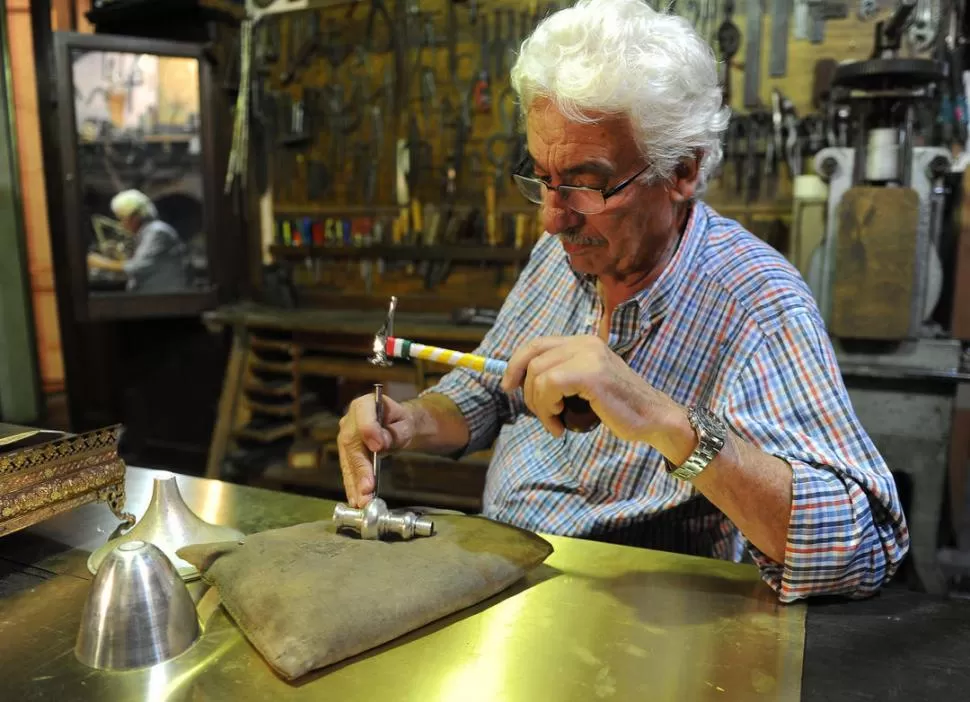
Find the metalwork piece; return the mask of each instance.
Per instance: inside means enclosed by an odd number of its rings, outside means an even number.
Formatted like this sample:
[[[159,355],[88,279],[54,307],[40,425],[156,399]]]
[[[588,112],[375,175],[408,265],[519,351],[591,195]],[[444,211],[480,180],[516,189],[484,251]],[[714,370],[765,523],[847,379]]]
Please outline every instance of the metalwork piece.
[[[806,607],[802,603],[780,606],[753,566],[548,535],[555,552],[519,584],[482,605],[457,613],[375,651],[291,685],[272,672],[219,604],[218,593],[211,588],[197,605],[205,629],[199,641],[181,656],[153,667],[120,674],[93,670],[80,664],[71,653],[90,576],[84,568],[85,549],[99,539],[99,529],[113,529],[111,516],[88,507],[31,528],[28,533],[0,539],[0,558],[36,569],[20,592],[0,597],[2,643],[17,655],[0,656],[0,672],[5,700],[164,700],[168,702],[266,700],[289,702],[358,698],[364,680],[369,694],[389,699],[535,700],[556,699],[705,699],[786,702],[800,700]],[[252,533],[329,517],[335,502],[208,480],[184,477],[180,484],[188,505],[206,517]],[[131,467],[127,483],[130,500],[137,509],[146,506],[155,473]],[[58,553],[38,552],[38,542],[59,545]]]
[[[117,448],[121,428],[116,426],[78,435],[74,435],[0,454],[0,535],[8,534],[35,524],[61,513],[94,501],[105,501],[115,516],[124,523],[134,524],[134,516],[124,511],[125,495],[125,465],[118,455]]]
[[[121,544],[136,541],[145,541],[158,547],[171,561],[183,579],[192,580],[201,577],[197,569],[177,556],[176,551],[186,545],[211,542],[233,541],[243,538],[243,533],[230,527],[212,524],[202,520],[186,505],[179,491],[176,477],[170,473],[155,479],[151,501],[144,515],[126,534],[108,542],[93,552],[88,560],[88,569],[93,574],[97,573],[102,563],[113,550]]]
[[[374,365],[382,367],[388,367],[394,364],[387,355],[385,349],[385,343],[388,337],[394,336],[394,319],[397,303],[397,296],[391,296],[389,304],[387,316],[382,326],[375,336],[373,344],[373,354],[369,361]]]
[[[362,509],[357,509],[341,504],[334,506],[333,521],[338,530],[347,530],[355,532],[363,539],[383,539],[389,536],[394,536],[406,541],[416,537],[431,537],[434,533],[434,524],[432,520],[422,517],[411,511],[390,512],[384,500],[375,497]]]
[[[171,562],[157,547],[142,541],[129,541],[120,545],[107,556],[99,573],[95,578],[84,606],[74,653],[80,662],[90,667],[105,670],[122,670],[156,665],[182,653],[196,641],[200,633],[198,618],[192,598]]]

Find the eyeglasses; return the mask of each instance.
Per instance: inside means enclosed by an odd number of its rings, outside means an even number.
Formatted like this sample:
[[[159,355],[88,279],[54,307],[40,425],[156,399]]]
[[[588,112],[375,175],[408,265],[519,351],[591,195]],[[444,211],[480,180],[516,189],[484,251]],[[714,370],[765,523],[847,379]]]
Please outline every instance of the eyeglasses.
[[[546,192],[550,190],[556,191],[570,209],[582,214],[597,214],[606,209],[606,201],[611,197],[619,193],[649,168],[649,164],[636,173],[612,188],[593,188],[582,186],[565,185],[553,186],[540,179],[528,177],[513,173],[512,178],[521,194],[529,201],[536,204],[543,204]]]

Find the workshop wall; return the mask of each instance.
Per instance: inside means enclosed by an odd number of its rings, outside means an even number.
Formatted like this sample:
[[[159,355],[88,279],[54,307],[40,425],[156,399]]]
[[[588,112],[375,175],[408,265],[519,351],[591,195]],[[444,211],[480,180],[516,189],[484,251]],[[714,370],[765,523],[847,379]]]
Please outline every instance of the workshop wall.
[[[521,145],[512,127],[517,113],[507,77],[519,42],[548,7],[534,3],[492,3],[473,12],[474,4],[425,0],[416,11],[414,3],[358,3],[269,19],[256,30],[254,69],[265,76],[255,102],[256,157],[266,171],[272,195],[272,231],[263,233],[270,257],[290,267],[303,303],[347,307],[381,307],[392,293],[413,309],[449,311],[462,306],[499,306],[541,229],[535,209],[518,194],[509,178]],[[772,16],[762,18],[761,78],[757,83],[760,106],[744,107],[748,24],[743,12],[732,16],[742,38],[730,65],[731,101],[738,117],[759,125],[758,139],[726,145],[736,155],[742,147],[758,151],[751,160],[728,160],[705,198],[724,214],[734,217],[784,252],[791,209],[791,176],[782,157],[765,166],[765,140],[770,138],[772,91],[777,88],[789,100],[793,119],[816,113],[824,81],[817,81],[816,66],[870,55],[874,25],[853,16],[824,22],[822,42],[788,38],[785,76],[770,77]],[[728,18],[721,12],[700,23],[702,34],[714,38]],[[804,144],[802,164],[808,170],[811,154]]]

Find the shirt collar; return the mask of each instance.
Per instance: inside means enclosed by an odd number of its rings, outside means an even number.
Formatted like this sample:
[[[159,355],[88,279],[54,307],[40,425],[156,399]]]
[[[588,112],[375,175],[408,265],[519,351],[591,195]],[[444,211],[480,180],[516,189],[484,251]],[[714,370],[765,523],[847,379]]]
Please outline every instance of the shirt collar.
[[[688,273],[692,268],[698,252],[706,239],[710,215],[710,208],[701,201],[696,201],[693,206],[686,226],[676,251],[658,278],[652,285],[620,305],[621,308],[635,303],[639,309],[640,325],[647,327],[663,318],[679,297],[687,283]],[[596,284],[596,276],[576,272],[570,267],[571,271],[581,286],[588,294],[597,295]],[[564,254],[568,267],[568,255]]]

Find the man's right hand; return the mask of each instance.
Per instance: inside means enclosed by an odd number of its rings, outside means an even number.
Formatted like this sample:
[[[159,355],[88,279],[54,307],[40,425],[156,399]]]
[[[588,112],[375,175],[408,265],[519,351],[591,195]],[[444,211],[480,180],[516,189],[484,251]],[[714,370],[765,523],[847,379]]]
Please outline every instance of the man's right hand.
[[[341,471],[348,502],[352,507],[361,508],[372,499],[375,483],[373,472],[373,452],[395,451],[407,447],[415,434],[414,419],[408,407],[384,396],[384,427],[377,422],[374,395],[367,395],[355,399],[350,405],[346,414],[340,420],[337,441]]]

